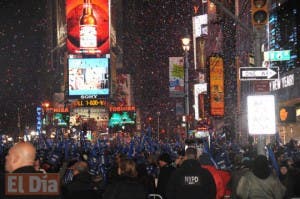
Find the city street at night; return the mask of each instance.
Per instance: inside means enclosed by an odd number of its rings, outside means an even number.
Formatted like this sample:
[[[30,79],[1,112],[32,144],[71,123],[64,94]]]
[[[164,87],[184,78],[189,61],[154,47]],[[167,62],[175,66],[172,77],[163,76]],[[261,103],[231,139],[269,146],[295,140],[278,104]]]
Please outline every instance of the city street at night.
[[[296,0],[121,0],[0,0],[0,102],[0,198],[44,198],[139,199],[174,199],[189,198],[220,199],[224,198],[241,199],[273,198],[278,199],[300,198],[300,7]]]

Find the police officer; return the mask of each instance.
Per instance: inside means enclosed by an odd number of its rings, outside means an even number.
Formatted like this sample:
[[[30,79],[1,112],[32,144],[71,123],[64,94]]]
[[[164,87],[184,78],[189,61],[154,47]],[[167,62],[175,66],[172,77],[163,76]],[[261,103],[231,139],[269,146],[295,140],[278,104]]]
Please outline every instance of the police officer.
[[[176,169],[171,176],[167,187],[167,191],[166,198],[169,199],[214,199],[216,196],[216,188],[213,177],[208,170],[202,168],[197,158],[197,149],[190,147],[186,149],[184,159],[185,159],[180,168]]]

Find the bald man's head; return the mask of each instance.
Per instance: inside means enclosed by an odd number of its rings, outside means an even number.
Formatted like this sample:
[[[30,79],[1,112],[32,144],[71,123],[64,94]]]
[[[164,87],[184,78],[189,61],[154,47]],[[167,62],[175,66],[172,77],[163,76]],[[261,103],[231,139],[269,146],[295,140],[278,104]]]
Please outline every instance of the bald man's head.
[[[80,173],[88,172],[88,166],[87,162],[83,161],[79,161],[75,163],[73,169],[73,174],[76,175]]]
[[[15,144],[9,151],[6,157],[6,163],[5,165],[6,171],[11,172],[21,167],[28,166],[32,166],[34,163],[35,158],[36,154],[36,150],[34,146],[31,144],[27,142],[22,142]]]

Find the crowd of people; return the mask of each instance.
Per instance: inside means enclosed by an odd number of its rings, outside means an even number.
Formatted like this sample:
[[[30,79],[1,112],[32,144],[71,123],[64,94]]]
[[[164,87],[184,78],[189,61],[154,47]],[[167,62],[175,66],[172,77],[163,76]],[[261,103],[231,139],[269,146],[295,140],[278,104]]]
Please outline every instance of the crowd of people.
[[[67,139],[47,140],[47,138],[39,138],[30,142],[6,143],[0,143],[1,169],[0,175],[1,181],[0,198],[15,198],[14,196],[6,196],[4,191],[6,182],[4,177],[8,173],[58,173],[60,177],[60,194],[56,196],[18,196],[17,198],[53,198],[72,199],[76,198],[115,199],[126,199],[161,198],[166,199],[197,198],[214,199],[231,198],[235,199],[262,198],[286,199],[300,197],[300,157],[298,157],[298,143],[292,140],[286,146],[276,143],[266,147],[266,154],[257,154],[253,145],[241,146],[229,140],[218,138],[208,140],[204,139],[179,141],[180,140],[171,140],[165,141],[157,140],[146,134],[142,134],[138,136],[133,136],[130,141],[125,143],[120,140],[98,140],[94,142],[83,140],[76,141]]]

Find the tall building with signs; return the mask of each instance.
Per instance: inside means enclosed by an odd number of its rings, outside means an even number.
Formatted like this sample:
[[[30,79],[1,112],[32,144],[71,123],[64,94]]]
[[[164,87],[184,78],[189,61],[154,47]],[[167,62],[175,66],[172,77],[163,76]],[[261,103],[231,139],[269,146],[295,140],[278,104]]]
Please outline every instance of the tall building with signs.
[[[268,50],[281,52],[287,50],[289,54],[285,60],[274,60],[270,61],[270,66],[276,66],[280,67],[280,78],[269,83],[271,93],[275,95],[278,103],[277,114],[278,129],[280,136],[284,142],[288,142],[292,138],[300,140],[300,62],[300,6],[296,1],[290,0],[273,0],[270,14]],[[280,53],[278,57],[283,56],[283,53]]]
[[[268,42],[269,46],[268,47],[270,51],[290,51],[290,59],[282,61],[271,62],[271,66],[275,66],[280,67],[281,71],[288,71],[293,69],[299,67],[300,61],[300,23],[299,24],[300,18],[300,6],[295,1],[291,0],[280,1],[276,0],[277,1],[273,1],[270,14],[269,31],[269,38]]]
[[[49,48],[47,62],[52,64],[52,68],[56,68],[55,78],[57,85],[53,91],[53,99],[47,99],[50,103],[50,108],[56,110],[65,109],[63,115],[68,114],[66,127],[73,127],[79,130],[90,130],[98,132],[108,132],[110,111],[110,107],[131,107],[135,105],[132,99],[132,91],[130,73],[124,72],[124,43],[123,35],[125,30],[123,23],[123,14],[122,10],[124,5],[121,1],[109,0],[84,0],[80,1],[72,0],[48,0],[47,5],[48,11],[47,15],[48,23],[47,39]],[[46,123],[53,128],[58,127],[54,117]],[[135,123],[131,126],[131,130],[135,130]],[[44,106],[44,113],[47,114],[46,108]]]

